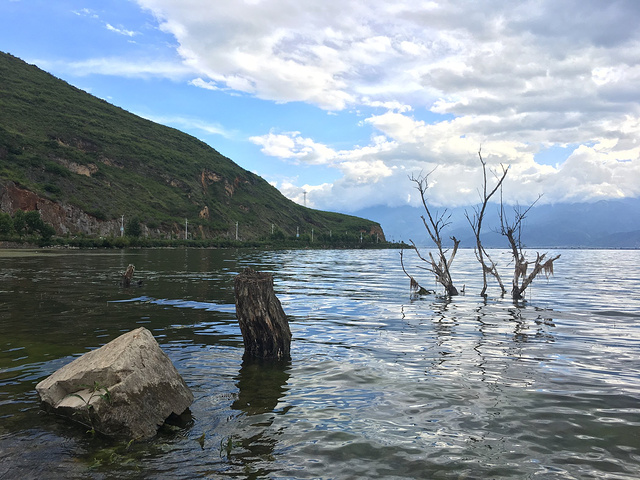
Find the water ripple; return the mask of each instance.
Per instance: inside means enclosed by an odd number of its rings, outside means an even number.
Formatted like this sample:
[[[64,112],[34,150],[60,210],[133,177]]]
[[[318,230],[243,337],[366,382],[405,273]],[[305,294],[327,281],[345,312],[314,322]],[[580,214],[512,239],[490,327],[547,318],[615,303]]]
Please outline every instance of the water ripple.
[[[466,294],[449,300],[436,294],[413,299],[395,251],[204,251],[129,251],[114,255],[51,257],[11,257],[11,268],[3,269],[1,299],[0,318],[5,334],[0,342],[0,475],[15,470],[28,477],[51,473],[72,478],[179,478],[191,477],[286,478],[637,478],[640,443],[640,336],[638,282],[639,252],[595,251],[564,251],[552,278],[535,281],[523,306],[500,297],[493,284],[486,300],[474,295],[480,288],[473,251],[460,251],[453,270],[457,283],[466,285]],[[129,447],[91,440],[66,423],[39,414],[34,386],[38,381],[78,355],[142,324],[150,329],[195,393],[191,428],[161,433],[155,441]],[[293,338],[291,363],[269,364],[243,360],[242,338],[235,317],[233,277],[247,266],[273,273],[275,290],[290,321]],[[123,290],[112,280],[130,262],[144,282],[141,288]],[[491,252],[505,269],[505,252]],[[407,259],[406,266],[419,273],[417,259]],[[58,288],[61,277],[69,288],[69,293]],[[424,275],[419,282],[437,290]]]

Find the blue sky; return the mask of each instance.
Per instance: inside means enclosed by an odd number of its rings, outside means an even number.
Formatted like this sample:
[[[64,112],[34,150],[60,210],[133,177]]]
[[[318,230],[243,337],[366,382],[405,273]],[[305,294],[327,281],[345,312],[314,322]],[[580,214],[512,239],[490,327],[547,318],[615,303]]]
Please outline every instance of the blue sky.
[[[542,203],[574,202],[640,196],[640,1],[526,0],[351,2],[332,0],[130,0],[0,0],[0,48],[128,111],[190,133],[275,185],[289,198],[312,207],[348,213],[378,205],[419,205],[408,175],[430,172],[429,200],[436,205],[458,206],[475,204],[481,175],[477,155],[480,146],[490,168],[511,165],[503,196],[509,202],[528,203],[543,194]]]

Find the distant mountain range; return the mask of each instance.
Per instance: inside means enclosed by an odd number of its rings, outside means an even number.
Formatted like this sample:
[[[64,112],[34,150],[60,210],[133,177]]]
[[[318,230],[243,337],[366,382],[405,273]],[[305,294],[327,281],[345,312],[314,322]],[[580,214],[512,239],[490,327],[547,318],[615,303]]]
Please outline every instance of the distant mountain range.
[[[640,197],[627,199],[603,200],[592,203],[537,205],[532,208],[526,217],[522,234],[523,242],[527,247],[564,248],[640,248]],[[356,215],[372,219],[379,222],[390,240],[409,242],[411,238],[417,245],[428,245],[430,241],[420,218],[425,212],[422,208],[406,206],[397,208],[383,207],[374,207],[355,212]],[[472,231],[464,214],[465,208],[450,209],[451,217],[451,224],[444,233],[447,238],[453,235],[462,241],[460,246],[472,248],[475,242]],[[497,231],[499,227],[498,205],[492,203],[488,208],[483,230],[483,241],[486,247],[506,247],[505,239]],[[512,215],[513,207],[507,207],[506,211],[508,215]],[[473,215],[473,208],[467,206],[466,210]]]

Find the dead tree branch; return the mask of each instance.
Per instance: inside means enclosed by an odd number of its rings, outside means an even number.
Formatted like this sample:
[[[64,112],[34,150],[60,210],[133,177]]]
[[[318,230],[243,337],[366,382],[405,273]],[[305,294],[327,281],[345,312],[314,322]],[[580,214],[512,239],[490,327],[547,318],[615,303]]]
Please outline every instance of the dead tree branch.
[[[478,154],[483,173],[483,186],[480,194],[481,204],[475,207],[473,217],[470,217],[469,213],[465,211],[465,215],[475,235],[476,243],[474,250],[477,260],[482,265],[483,283],[483,287],[480,294],[482,296],[486,296],[487,284],[487,274],[492,275],[499,284],[503,297],[506,291],[501,278],[499,274],[495,263],[482,245],[481,238],[482,225],[488,202],[501,186],[507,175],[509,168],[501,164],[502,172],[501,176],[493,172],[497,180],[496,184],[492,190],[488,192],[487,183],[487,176],[486,161],[482,158],[481,149],[479,149]]]
[[[541,197],[540,195],[531,205],[522,211],[517,205],[514,209],[514,219],[510,222],[505,213],[502,201],[500,212],[501,234],[507,238],[514,262],[514,272],[512,284],[512,297],[514,301],[521,300],[526,289],[533,281],[540,272],[544,272],[547,278],[553,274],[553,262],[562,256],[559,254],[554,257],[548,258],[546,253],[536,253],[536,260],[532,262],[527,260],[523,249],[521,233],[522,233],[522,224],[528,213]],[[534,266],[527,275],[530,265]]]
[[[434,291],[425,289],[416,281],[414,277],[409,274],[405,268],[403,260],[404,256],[404,250],[400,250],[400,260],[402,269],[405,274],[410,280],[410,291],[412,296],[417,296],[424,295],[432,293],[436,293]]]
[[[430,251],[428,260],[422,256],[414,242],[410,241],[419,258],[430,266],[423,267],[434,274],[436,281],[444,287],[447,295],[451,296],[458,295],[458,291],[454,285],[451,275],[450,270],[451,265],[457,252],[460,241],[451,236],[454,246],[448,259],[446,254],[450,252],[442,246],[442,232],[450,223],[450,216],[446,208],[441,212],[432,213],[426,201],[426,192],[428,188],[428,173],[427,175],[411,176],[410,180],[414,182],[418,191],[420,192],[421,200],[427,216],[421,216],[424,225],[431,239],[436,246],[437,250],[437,261]]]

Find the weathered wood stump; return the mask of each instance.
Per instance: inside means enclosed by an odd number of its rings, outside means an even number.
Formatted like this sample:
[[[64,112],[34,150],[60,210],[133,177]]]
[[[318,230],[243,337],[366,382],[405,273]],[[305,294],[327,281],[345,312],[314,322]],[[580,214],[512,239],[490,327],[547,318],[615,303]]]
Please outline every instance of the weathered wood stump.
[[[291,333],[287,319],[280,302],[275,294],[273,286],[273,276],[265,272],[257,272],[248,268],[235,278],[234,286],[237,316],[245,345],[245,357],[284,359],[290,359]]]
[[[124,287],[130,287],[133,275],[134,275],[135,267],[133,264],[129,264],[126,270],[122,275],[121,285]]]

